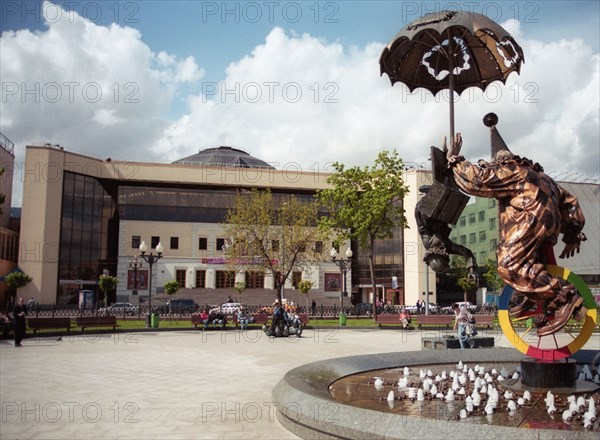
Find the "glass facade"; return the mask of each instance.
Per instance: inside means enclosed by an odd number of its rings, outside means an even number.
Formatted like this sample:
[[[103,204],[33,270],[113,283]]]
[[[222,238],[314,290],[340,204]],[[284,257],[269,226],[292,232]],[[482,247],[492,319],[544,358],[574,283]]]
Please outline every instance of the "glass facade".
[[[94,177],[65,172],[63,182],[62,208],[59,259],[59,284],[57,304],[70,304],[77,303],[79,289],[83,288],[95,290],[99,275],[107,268],[112,275],[116,270],[116,257],[118,230],[118,217],[114,201],[115,187]]]
[[[392,277],[397,277],[398,289],[400,292],[399,298],[403,297],[404,289],[404,270],[403,251],[404,247],[403,238],[403,229],[397,226],[393,232],[393,238],[376,240],[374,244],[374,270],[375,284],[382,285],[387,289],[392,289]],[[369,263],[368,250],[361,247],[356,243],[352,242],[352,249],[358,249],[358,252],[354,252],[352,264],[352,286],[360,286],[369,291],[371,283]],[[353,302],[358,302],[354,298],[353,294]]]

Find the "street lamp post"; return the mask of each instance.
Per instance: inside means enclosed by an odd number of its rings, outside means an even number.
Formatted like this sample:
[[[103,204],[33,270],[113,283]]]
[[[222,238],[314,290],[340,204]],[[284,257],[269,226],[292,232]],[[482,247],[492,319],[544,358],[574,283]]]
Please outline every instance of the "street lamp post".
[[[142,265],[137,256],[138,255],[134,255],[134,257],[129,260],[129,266],[134,272],[133,289],[132,293],[133,295],[137,295],[138,293],[137,288],[138,290],[138,270]]]
[[[156,247],[156,255],[151,252],[150,254],[146,255],[147,250],[147,246],[143,240],[139,248],[141,255],[142,259],[148,263],[149,267],[148,292],[148,312],[146,322],[146,328],[151,328],[151,306],[152,284],[152,270],[153,266],[158,260],[162,258],[163,247],[160,241]]]
[[[339,260],[337,257],[337,252],[335,248],[332,248],[330,254],[333,263],[337,265],[340,269],[342,276],[342,289],[340,298],[341,308],[341,313],[343,313],[343,297],[347,294],[346,281],[346,275],[351,265],[351,259],[353,255],[353,252],[349,246],[345,253],[346,259],[340,258]]]

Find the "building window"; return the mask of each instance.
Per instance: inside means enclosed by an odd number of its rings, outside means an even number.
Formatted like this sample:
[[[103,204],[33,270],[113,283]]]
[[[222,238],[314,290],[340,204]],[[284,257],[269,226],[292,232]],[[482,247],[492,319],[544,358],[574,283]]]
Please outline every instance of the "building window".
[[[489,224],[489,230],[496,230],[496,218],[491,218],[488,220]]]
[[[302,272],[296,271],[295,270],[292,274],[292,283],[293,287],[297,289],[298,283],[301,281],[302,277]]]
[[[215,284],[216,289],[226,288],[233,288],[235,283],[235,271],[216,271]]]
[[[492,198],[493,199],[488,199],[488,208],[494,208],[496,205],[496,200]]]
[[[170,249],[179,249],[179,238],[177,237],[170,237]]]
[[[467,236],[465,235],[461,235],[460,238],[460,244],[465,245],[467,244]]]
[[[151,239],[151,248],[154,249],[157,247],[160,242],[160,237],[158,236],[152,236]]]
[[[139,249],[140,243],[141,245],[141,240],[140,236],[135,236],[134,234],[131,239],[131,243],[132,249]]]
[[[278,252],[279,250],[279,240],[272,240],[271,244],[271,248],[273,252]]]
[[[176,272],[175,280],[177,281],[181,288],[182,287],[186,287],[186,270],[184,269],[177,269]]]
[[[476,219],[475,215],[476,214],[472,213],[470,214],[469,215],[469,224],[475,223]]]
[[[486,232],[484,231],[480,231],[479,234],[479,240],[480,242],[484,242],[486,239]]]
[[[217,251],[221,251],[224,250],[225,244],[225,239],[223,238],[217,238],[216,241],[216,249]]]
[[[469,236],[469,243],[475,243],[476,241],[476,234],[474,233],[470,233]]]
[[[322,241],[316,241],[315,244],[315,253],[317,253],[319,254],[323,252],[323,245]]]
[[[479,211],[478,214],[478,220],[479,222],[483,222],[485,219],[485,211]]]
[[[207,238],[205,237],[199,237],[199,245],[198,249],[201,250],[207,250]]]
[[[495,250],[497,246],[497,239],[491,239],[490,242],[490,246]]]
[[[466,226],[466,219],[463,215],[461,218],[460,216],[459,222],[459,226]]]
[[[487,256],[486,252],[483,251],[479,253],[479,261],[483,262],[484,261],[486,260],[486,256]]]
[[[247,288],[264,288],[264,272],[255,272],[247,271],[245,274],[245,282]]]
[[[206,271],[204,270],[196,270],[195,278],[196,284],[195,282],[196,288],[205,288],[206,286]]]

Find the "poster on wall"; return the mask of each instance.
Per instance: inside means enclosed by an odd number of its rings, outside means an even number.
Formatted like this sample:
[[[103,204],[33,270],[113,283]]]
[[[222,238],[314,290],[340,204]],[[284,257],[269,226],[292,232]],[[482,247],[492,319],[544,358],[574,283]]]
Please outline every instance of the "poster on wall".
[[[148,270],[143,270],[137,269],[137,290],[144,290],[148,288]],[[127,279],[127,290],[132,290],[136,289],[134,281],[135,275],[135,271],[129,269]]]
[[[342,284],[342,277],[340,273],[324,273],[324,291],[340,291]]]

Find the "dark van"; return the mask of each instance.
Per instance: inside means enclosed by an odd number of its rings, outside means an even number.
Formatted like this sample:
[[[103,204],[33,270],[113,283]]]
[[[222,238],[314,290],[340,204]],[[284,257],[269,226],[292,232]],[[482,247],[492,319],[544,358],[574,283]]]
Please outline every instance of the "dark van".
[[[194,313],[198,308],[198,306],[193,299],[172,299],[167,305],[167,312],[170,306],[171,313],[184,314]]]

